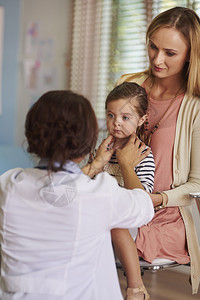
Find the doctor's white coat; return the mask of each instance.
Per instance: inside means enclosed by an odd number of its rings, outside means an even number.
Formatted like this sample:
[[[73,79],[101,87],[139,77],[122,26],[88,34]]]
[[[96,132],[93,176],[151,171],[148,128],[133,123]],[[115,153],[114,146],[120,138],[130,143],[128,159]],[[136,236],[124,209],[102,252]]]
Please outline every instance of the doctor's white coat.
[[[111,240],[110,229],[115,228],[125,228],[138,227],[149,222],[154,214],[152,202],[147,193],[139,189],[127,190],[118,186],[117,181],[105,172],[100,174],[93,180],[83,174],[68,173],[61,171],[49,176],[46,171],[37,169],[15,169],[7,172],[0,177],[0,232],[1,256],[0,299],[5,300],[17,299],[23,300],[123,300],[118,281]]]

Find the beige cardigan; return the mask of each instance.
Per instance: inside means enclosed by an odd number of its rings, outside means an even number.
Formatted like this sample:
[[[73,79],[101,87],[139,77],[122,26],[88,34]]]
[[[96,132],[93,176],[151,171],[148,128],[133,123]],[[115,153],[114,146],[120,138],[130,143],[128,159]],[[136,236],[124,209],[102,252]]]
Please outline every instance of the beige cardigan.
[[[200,192],[200,98],[196,97],[188,98],[187,92],[183,99],[178,115],[176,127],[175,140],[173,154],[173,179],[172,190],[164,191],[168,196],[168,202],[167,206],[179,206],[180,211],[185,224],[188,249],[190,257],[191,272],[192,292],[194,294],[198,292],[200,277],[200,251],[195,225],[193,220],[191,208],[193,200],[187,195],[192,192]],[[147,74],[143,74],[139,77],[133,78],[135,74],[125,74],[118,80],[117,85],[125,81],[134,81],[141,85],[147,77]]]

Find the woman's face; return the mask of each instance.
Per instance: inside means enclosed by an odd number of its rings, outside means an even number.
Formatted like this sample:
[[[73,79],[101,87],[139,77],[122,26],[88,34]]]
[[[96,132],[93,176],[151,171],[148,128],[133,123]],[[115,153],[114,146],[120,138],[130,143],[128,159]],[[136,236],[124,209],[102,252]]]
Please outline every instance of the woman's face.
[[[189,59],[188,48],[187,44],[183,36],[179,31],[174,28],[162,28],[157,30],[149,40],[148,49],[149,60],[153,74],[158,78],[166,78],[179,76],[182,74],[186,61]]]

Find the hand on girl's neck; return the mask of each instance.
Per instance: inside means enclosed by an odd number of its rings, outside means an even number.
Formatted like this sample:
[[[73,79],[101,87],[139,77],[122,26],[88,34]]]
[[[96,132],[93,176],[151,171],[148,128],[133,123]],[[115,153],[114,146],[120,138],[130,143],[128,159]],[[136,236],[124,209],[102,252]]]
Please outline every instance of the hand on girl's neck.
[[[123,148],[129,140],[130,138],[130,136],[127,136],[129,137],[119,139],[115,138],[114,146],[116,149]]]

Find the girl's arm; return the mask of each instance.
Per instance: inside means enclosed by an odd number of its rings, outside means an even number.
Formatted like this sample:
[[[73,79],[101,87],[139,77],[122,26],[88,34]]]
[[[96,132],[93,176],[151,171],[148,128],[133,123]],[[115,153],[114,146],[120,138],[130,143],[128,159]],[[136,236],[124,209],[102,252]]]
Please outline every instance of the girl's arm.
[[[151,150],[149,154],[149,155],[138,164],[135,168],[135,172],[138,177],[144,188],[148,193],[152,193],[153,192],[154,184],[155,165],[154,158]]]
[[[128,189],[130,189],[139,188],[144,189],[142,184],[136,174],[134,170],[134,167],[150,153],[150,149],[149,148],[144,152],[146,145],[134,134],[133,134],[124,148],[116,150],[117,158],[119,164],[122,172],[122,174],[124,181],[124,187]]]
[[[139,162],[145,159],[150,153],[150,148],[148,148],[144,151],[146,147],[144,143],[140,141],[138,137],[134,134],[135,135],[132,135],[129,141],[124,148],[120,149],[117,150],[117,159],[121,169],[123,178],[124,180],[124,187],[128,189],[130,189],[139,188],[144,190],[144,188],[137,175],[135,172],[134,167],[139,164]],[[154,207],[162,205],[162,204],[166,204],[167,200],[167,195],[159,194],[152,194],[148,193],[150,196],[152,200]]]

